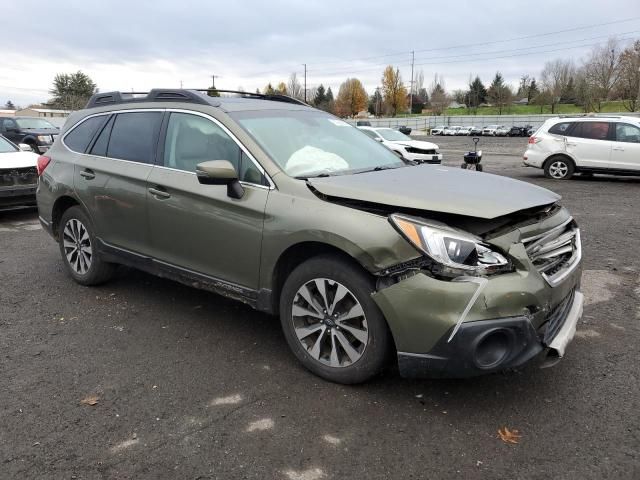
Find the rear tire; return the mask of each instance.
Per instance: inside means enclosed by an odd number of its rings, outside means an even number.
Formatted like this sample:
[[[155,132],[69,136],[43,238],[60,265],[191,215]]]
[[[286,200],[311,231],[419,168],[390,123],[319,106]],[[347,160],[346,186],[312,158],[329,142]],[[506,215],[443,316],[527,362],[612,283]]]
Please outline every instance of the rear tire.
[[[544,165],[544,173],[547,178],[558,180],[566,180],[571,178],[575,170],[575,167],[573,161],[563,156],[554,156],[547,160]]]
[[[476,167],[476,171],[481,172],[483,171],[483,166],[481,164],[477,164]]]
[[[65,211],[60,221],[58,235],[60,249],[63,261],[71,277],[78,283],[82,285],[96,285],[106,282],[114,275],[116,266],[102,260],[97,249],[97,244],[92,224],[87,214],[78,206],[73,206]]]
[[[380,373],[385,365],[392,345],[391,337],[386,321],[370,295],[375,289],[374,281],[358,266],[336,255],[321,255],[305,262],[294,269],[285,282],[280,299],[280,318],[285,337],[294,355],[308,370],[329,381],[345,384],[361,383]]]

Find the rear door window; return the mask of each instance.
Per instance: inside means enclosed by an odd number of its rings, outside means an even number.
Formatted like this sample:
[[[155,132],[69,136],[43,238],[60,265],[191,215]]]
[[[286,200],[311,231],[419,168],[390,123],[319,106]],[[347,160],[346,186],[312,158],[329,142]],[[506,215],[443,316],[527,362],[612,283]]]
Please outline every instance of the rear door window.
[[[573,122],[564,122],[553,125],[548,131],[549,133],[557,135],[568,135],[572,128],[574,124]]]
[[[143,163],[154,163],[155,149],[163,113],[161,112],[128,112],[117,114],[112,127],[106,155],[111,158],[133,161]]]
[[[70,150],[80,153],[85,153],[92,139],[98,130],[104,123],[108,117],[107,115],[102,115],[89,118],[84,121],[75,127],[70,133],[65,136],[64,142]]]
[[[616,126],[616,141],[620,142],[631,143],[640,143],[640,128],[629,124],[617,123]]]
[[[589,139],[600,140],[607,140],[609,137],[609,132],[610,122],[579,122],[573,130],[571,136]]]

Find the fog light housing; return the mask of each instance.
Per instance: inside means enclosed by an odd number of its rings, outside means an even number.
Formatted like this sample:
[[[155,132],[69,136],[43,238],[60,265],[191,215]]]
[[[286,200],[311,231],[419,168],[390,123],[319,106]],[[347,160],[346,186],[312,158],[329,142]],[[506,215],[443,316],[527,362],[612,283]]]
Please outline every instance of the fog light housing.
[[[473,358],[477,367],[483,369],[492,369],[497,367],[510,357],[513,349],[515,339],[512,331],[508,329],[501,328],[490,330],[479,336],[475,343],[474,354]]]

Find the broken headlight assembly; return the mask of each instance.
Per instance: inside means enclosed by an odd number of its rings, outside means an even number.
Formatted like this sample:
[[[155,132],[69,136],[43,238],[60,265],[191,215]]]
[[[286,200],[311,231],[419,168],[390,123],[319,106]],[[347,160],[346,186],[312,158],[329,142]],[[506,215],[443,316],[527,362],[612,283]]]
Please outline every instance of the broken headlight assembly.
[[[513,268],[507,258],[485,243],[480,238],[468,233],[437,222],[431,222],[392,213],[388,218],[392,224],[407,241],[434,262],[433,273],[447,277],[470,276],[480,276],[509,271]]]

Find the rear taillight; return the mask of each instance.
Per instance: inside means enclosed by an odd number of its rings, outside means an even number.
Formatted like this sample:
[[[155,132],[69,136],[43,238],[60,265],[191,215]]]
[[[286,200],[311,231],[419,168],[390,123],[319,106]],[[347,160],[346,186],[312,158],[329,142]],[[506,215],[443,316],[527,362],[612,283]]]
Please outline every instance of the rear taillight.
[[[37,170],[38,176],[41,176],[44,171],[49,164],[51,160],[51,158],[43,155],[38,157],[37,162]]]
[[[532,136],[530,138],[529,136],[528,144],[536,144],[543,140],[541,139],[543,138]]]

